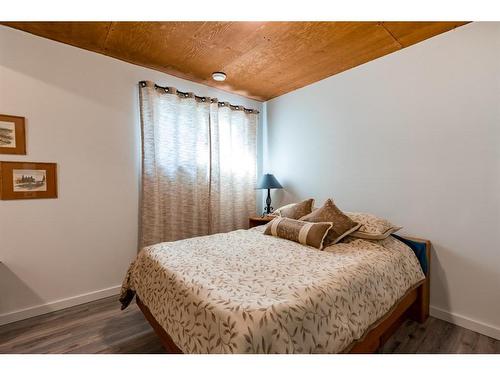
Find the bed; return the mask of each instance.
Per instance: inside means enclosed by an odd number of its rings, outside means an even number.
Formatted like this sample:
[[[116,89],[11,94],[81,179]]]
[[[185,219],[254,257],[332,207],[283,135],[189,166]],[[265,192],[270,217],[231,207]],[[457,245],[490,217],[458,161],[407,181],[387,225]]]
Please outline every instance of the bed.
[[[170,353],[369,353],[375,351],[408,315],[422,322],[428,317],[430,241],[391,236],[378,241],[349,238],[322,251],[287,240],[263,234],[263,226],[249,229],[159,244],[144,248],[131,265],[123,283],[121,298],[122,308],[126,307],[135,296],[138,305]]]

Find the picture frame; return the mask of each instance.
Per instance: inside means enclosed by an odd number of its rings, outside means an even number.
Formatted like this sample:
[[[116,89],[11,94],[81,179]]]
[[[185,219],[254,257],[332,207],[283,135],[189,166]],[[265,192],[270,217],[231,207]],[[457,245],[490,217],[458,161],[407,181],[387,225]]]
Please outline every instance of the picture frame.
[[[9,154],[26,155],[25,118],[23,117],[10,115],[0,114],[0,154]]]
[[[57,198],[57,163],[31,162],[12,162],[0,161],[0,200],[30,199]]]

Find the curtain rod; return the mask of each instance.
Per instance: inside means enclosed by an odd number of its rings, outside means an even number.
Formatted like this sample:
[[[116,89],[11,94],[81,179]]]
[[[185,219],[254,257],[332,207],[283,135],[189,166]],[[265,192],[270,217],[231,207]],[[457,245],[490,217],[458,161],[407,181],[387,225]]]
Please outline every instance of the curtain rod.
[[[210,103],[217,103],[221,107],[227,107],[233,110],[241,110],[247,113],[256,114],[260,113],[258,110],[246,108],[240,105],[233,105],[228,102],[219,102],[217,98],[198,96],[191,92],[184,92],[180,91],[173,87],[161,86],[149,81],[140,81],[139,84],[141,87],[145,87],[149,84],[156,89],[168,94],[175,94],[182,98],[193,98],[198,101],[204,102],[206,101],[210,101]]]

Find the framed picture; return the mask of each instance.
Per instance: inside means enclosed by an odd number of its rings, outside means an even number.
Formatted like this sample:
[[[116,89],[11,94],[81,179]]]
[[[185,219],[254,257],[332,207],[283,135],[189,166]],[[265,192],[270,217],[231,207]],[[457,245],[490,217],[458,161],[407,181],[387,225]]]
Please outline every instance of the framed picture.
[[[0,114],[0,154],[15,154],[26,155],[25,127],[25,118],[23,117]]]
[[[10,162],[0,161],[0,200],[25,199],[57,198],[57,163],[51,163],[15,162]]]

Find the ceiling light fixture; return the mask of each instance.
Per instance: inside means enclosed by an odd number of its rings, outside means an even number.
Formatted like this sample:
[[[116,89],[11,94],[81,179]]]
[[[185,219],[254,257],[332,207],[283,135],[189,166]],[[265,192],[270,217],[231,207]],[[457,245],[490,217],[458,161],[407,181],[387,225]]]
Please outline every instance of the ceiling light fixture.
[[[223,72],[213,72],[212,74],[212,78],[216,81],[224,81],[226,78],[226,74]]]

